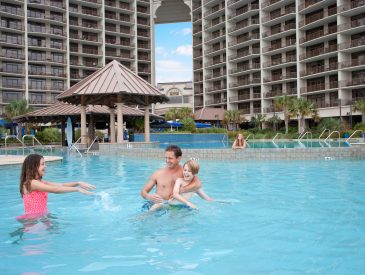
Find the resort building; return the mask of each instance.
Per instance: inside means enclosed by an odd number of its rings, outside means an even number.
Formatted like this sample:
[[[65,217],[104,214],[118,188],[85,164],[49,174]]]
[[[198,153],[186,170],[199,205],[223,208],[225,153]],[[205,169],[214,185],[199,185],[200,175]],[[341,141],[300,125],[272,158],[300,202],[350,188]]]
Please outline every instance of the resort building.
[[[280,115],[281,110],[275,109],[274,98],[284,95],[295,97],[303,97],[317,105],[320,117],[352,117],[352,102],[365,97],[365,0],[253,0],[50,0],[1,0],[0,80],[0,115],[5,105],[15,99],[26,98],[34,108],[53,103],[56,95],[114,59],[120,62],[149,82],[155,84],[153,38],[154,24],[192,21],[193,38],[193,108],[210,107],[241,111],[248,119],[257,114],[265,114],[269,117],[276,113]]]
[[[160,115],[164,115],[171,108],[178,108],[187,107],[193,109],[193,95],[192,82],[168,82],[166,83],[157,83],[157,87],[160,91],[162,93],[168,97],[169,101],[166,103],[158,103],[153,105],[153,113]]]

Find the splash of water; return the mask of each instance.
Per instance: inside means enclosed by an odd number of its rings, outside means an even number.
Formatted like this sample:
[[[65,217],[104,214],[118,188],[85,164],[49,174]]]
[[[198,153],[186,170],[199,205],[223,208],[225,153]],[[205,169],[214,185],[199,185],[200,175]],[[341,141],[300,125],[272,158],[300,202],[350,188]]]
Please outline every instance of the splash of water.
[[[102,191],[95,194],[95,196],[94,205],[100,209],[104,210],[102,211],[116,212],[120,211],[120,206],[116,205],[115,204],[110,194],[105,191]]]

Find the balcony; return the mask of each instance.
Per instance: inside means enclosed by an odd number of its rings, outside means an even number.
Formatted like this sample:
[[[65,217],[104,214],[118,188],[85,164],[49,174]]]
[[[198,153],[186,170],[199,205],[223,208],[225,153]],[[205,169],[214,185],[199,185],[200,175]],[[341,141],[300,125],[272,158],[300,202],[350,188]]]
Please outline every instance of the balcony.
[[[46,6],[50,6],[62,9],[65,9],[65,7],[63,3],[58,1],[46,0],[29,0],[27,1],[29,5],[36,4],[38,4]]]
[[[205,89],[206,93],[214,92],[223,90],[227,89],[227,85],[216,85],[218,86],[209,87]]]
[[[224,70],[221,72],[211,74],[207,74],[205,77],[206,80],[215,79],[213,78],[225,77],[226,75],[226,71]]]
[[[250,98],[250,94],[242,94],[240,95],[229,97],[229,101],[232,102],[238,101],[249,100]]]
[[[20,8],[16,8],[11,6],[7,6],[1,5],[0,7],[0,11],[6,13],[19,16],[24,16],[23,10]]]
[[[295,23],[290,23],[288,24],[283,25],[279,28],[276,28],[266,32],[262,34],[262,37],[265,38],[270,37],[270,36],[278,34],[289,30],[296,29],[296,27]]]
[[[21,89],[25,89],[25,87],[24,83],[16,82],[4,82],[4,78],[3,77],[3,82],[1,86],[4,88],[8,88]]]
[[[273,97],[281,96],[283,95],[283,91],[281,90],[271,90],[265,94],[264,97],[264,98],[268,98]]]
[[[0,72],[12,74],[24,74],[24,69],[22,67],[18,67],[14,68],[13,67],[3,66],[4,67],[0,67]]]
[[[242,72],[256,69],[260,69],[261,67],[260,68],[260,63],[253,63],[250,65],[248,64],[244,66],[240,66],[234,69],[230,69],[230,73],[232,74]]]
[[[229,48],[234,46],[245,42],[250,41],[254,39],[258,39],[260,38],[258,33],[255,33],[255,34],[244,36],[237,39],[228,43]]]
[[[300,39],[300,43],[304,43],[321,37],[331,34],[336,33],[337,31],[337,26],[332,26],[334,27],[331,27],[326,30],[321,30],[311,33]]]
[[[357,77],[358,78],[353,78],[352,81],[347,81],[346,85],[347,87],[352,86],[354,86],[365,85],[365,78]]]
[[[286,15],[291,14],[296,12],[295,9],[295,7],[289,7],[291,8],[286,8],[285,11],[278,13],[273,14],[269,16],[264,17],[262,20],[263,23],[266,23],[275,19],[282,17]]]
[[[302,60],[328,53],[333,52],[338,50],[338,48],[337,44],[333,44],[328,47],[322,48],[318,48],[311,50],[307,51],[307,53],[300,56],[300,60]]]
[[[324,1],[322,0],[311,0],[309,1],[307,0],[303,2],[306,2],[304,3],[299,5],[299,11],[303,11],[302,10],[314,5],[318,3]]]
[[[227,101],[227,99],[226,98],[222,98],[220,99],[216,99],[206,100],[205,103],[206,105],[210,105],[219,104],[226,103]]]
[[[258,54],[260,54],[260,49],[258,48],[253,48],[252,50],[248,50],[241,52],[240,52],[235,55],[233,55],[229,56],[229,60],[232,60],[244,57],[251,55]]]
[[[365,59],[352,59],[354,60],[342,62],[341,64],[341,68],[346,68],[360,66],[365,65]]]
[[[349,49],[347,48],[352,48],[356,47],[363,46],[365,45],[365,36],[358,39],[355,39],[350,42],[342,43],[340,45],[340,50]]]
[[[300,93],[302,94],[319,91],[322,91],[330,89],[337,89],[338,87],[338,81],[332,81],[329,83],[320,83],[313,85],[311,85],[307,87],[301,87],[300,89]]]
[[[6,28],[14,30],[24,31],[24,26],[21,24],[16,22],[10,21],[12,22],[1,21],[1,25],[0,25],[2,28]]]
[[[234,88],[242,86],[250,85],[259,84],[261,83],[261,79],[257,78],[253,78],[255,79],[245,79],[239,80],[236,82],[230,83],[229,86],[230,88]]]
[[[360,7],[364,7],[365,5],[365,0],[354,0],[356,1],[351,1],[351,3],[349,4],[345,4],[342,9],[343,11],[347,11],[353,9],[359,8]]]
[[[263,9],[269,6],[281,1],[282,0],[270,0],[263,2],[261,6],[262,8]]]
[[[317,66],[310,68],[309,68],[305,71],[303,71],[300,73],[301,77],[307,76],[311,75],[325,72],[335,70],[339,69],[338,68],[338,64],[336,63],[332,63],[334,64],[329,64],[329,66],[327,67],[323,65],[321,66]]]
[[[297,78],[297,73],[295,72],[288,72],[284,75],[272,75],[271,78],[264,78],[264,82],[266,83],[268,82],[272,82],[284,80],[290,79]]]
[[[233,15],[230,15],[228,19],[231,19],[237,16],[241,15],[250,11],[259,10],[259,4],[252,4],[252,3],[248,5],[243,9],[240,9],[232,14]]]

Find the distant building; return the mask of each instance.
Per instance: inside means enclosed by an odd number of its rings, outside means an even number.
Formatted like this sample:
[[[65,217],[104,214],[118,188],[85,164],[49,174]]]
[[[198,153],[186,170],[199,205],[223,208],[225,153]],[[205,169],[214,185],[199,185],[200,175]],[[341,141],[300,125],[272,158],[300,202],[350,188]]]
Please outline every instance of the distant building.
[[[193,109],[193,97],[192,82],[169,82],[167,83],[158,83],[157,86],[158,89],[169,98],[169,102],[160,104],[161,103],[154,104],[153,112],[158,115],[163,115],[168,112],[170,108],[177,108],[188,107]]]

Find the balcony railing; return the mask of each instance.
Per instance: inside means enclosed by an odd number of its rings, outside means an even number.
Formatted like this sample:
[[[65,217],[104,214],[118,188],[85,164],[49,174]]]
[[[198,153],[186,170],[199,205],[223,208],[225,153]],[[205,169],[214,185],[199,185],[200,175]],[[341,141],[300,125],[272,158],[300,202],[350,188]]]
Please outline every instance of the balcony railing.
[[[236,68],[232,69],[230,69],[230,73],[235,73],[242,72],[255,69],[260,69],[260,63],[254,63],[250,64],[252,65],[248,64],[244,66],[240,66]]]
[[[264,23],[268,22],[275,19],[279,18],[286,15],[291,14],[296,12],[295,9],[295,7],[289,7],[291,8],[286,8],[285,11],[275,14],[270,15],[263,18],[262,21]]]
[[[365,36],[362,37],[357,39],[352,40],[351,42],[341,43],[340,45],[340,49],[342,50],[346,49],[360,46],[364,46],[365,44]]]
[[[283,80],[295,78],[297,77],[297,73],[296,72],[292,72],[292,73],[287,72],[285,75],[272,75],[270,79],[270,77],[268,78],[264,78],[264,82],[270,82]]]
[[[13,7],[11,6],[7,6],[1,5],[0,7],[0,11],[7,13],[13,14],[14,15],[23,16],[24,14],[23,10],[20,8]]]
[[[227,99],[225,98],[221,98],[223,99],[216,99],[206,100],[205,103],[207,105],[219,104],[226,103],[227,101]]]
[[[252,50],[248,50],[238,53],[239,54],[229,56],[229,60],[233,60],[239,58],[240,58],[251,55],[255,54],[259,54],[260,53],[260,49],[258,48],[253,48]]]
[[[223,90],[228,88],[227,87],[226,85],[221,85],[219,86],[215,86],[206,88],[205,90],[207,93],[211,92]]]
[[[341,64],[341,68],[345,68],[358,66],[365,65],[365,59],[352,59],[354,60],[342,62]]]
[[[320,83],[313,85],[308,86],[306,87],[302,87],[300,88],[300,92],[301,94],[306,93],[312,92],[325,90],[330,89],[334,89],[338,88],[338,81],[332,81],[329,83]]]
[[[333,45],[328,46],[330,47],[322,48],[318,48],[311,50],[307,50],[307,53],[300,56],[300,60],[301,60],[324,54],[325,54],[339,50],[338,49],[337,43]]]
[[[300,38],[300,43],[302,43],[310,41],[327,35],[332,34],[337,32],[337,26],[332,26],[334,27],[329,28],[326,30],[319,30],[315,32],[311,33],[307,35],[305,36],[307,37]]]
[[[306,70],[301,72],[300,75],[302,76],[306,76],[319,73],[335,70],[339,69],[338,68],[338,64],[336,63],[332,64],[329,64],[329,66],[323,66],[325,65],[320,66],[312,67],[314,68],[309,68]]]
[[[350,81],[347,81],[346,86],[352,86],[365,85],[365,78],[357,77],[359,78],[354,78]]]
[[[250,98],[250,94],[240,94],[242,95],[233,96],[229,98],[229,101],[232,102],[236,101],[249,100]]]
[[[231,15],[230,15],[228,19],[231,19],[235,17],[248,12],[248,11],[259,10],[259,4],[251,4],[247,5],[244,9],[237,10],[239,11],[235,10],[237,11]]]
[[[255,84],[259,84],[261,83],[261,79],[257,78],[253,78],[255,79],[249,79],[239,80],[236,82],[230,83],[229,86],[231,88],[239,87],[242,86]]]
[[[242,43],[249,41],[253,39],[258,39],[260,38],[258,33],[256,33],[254,34],[242,37],[239,38],[235,40],[228,43],[228,46],[231,47],[239,44]]]
[[[262,34],[263,38],[264,38],[277,34],[290,30],[295,29],[296,27],[295,23],[289,23],[284,25],[283,24],[280,28],[276,28],[266,32]]]

